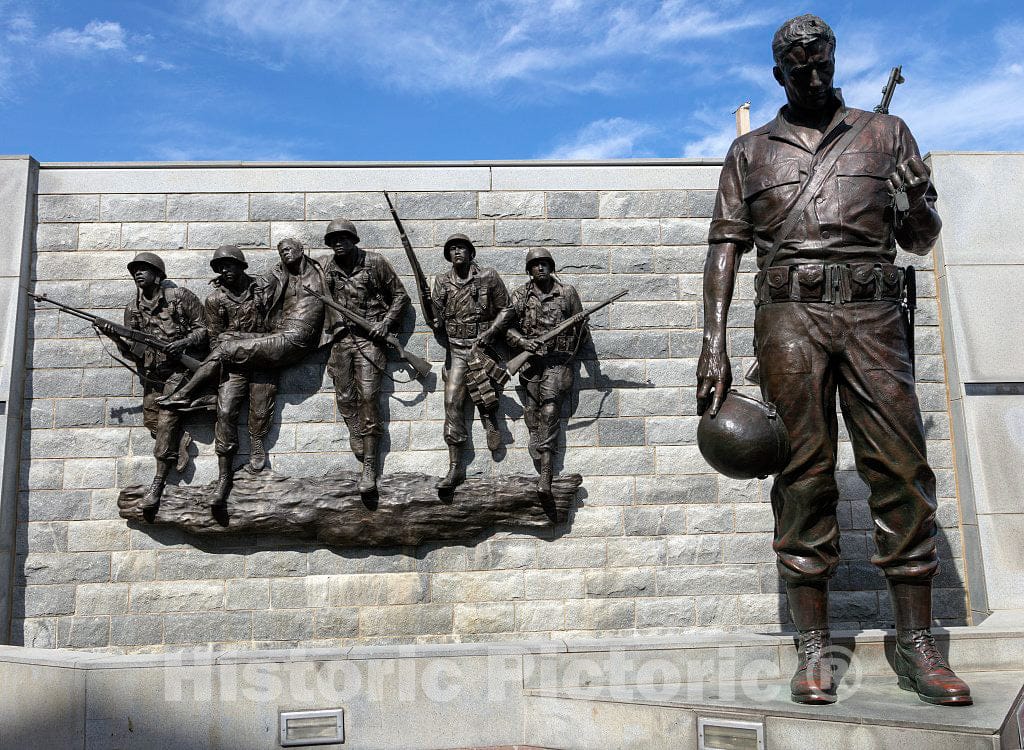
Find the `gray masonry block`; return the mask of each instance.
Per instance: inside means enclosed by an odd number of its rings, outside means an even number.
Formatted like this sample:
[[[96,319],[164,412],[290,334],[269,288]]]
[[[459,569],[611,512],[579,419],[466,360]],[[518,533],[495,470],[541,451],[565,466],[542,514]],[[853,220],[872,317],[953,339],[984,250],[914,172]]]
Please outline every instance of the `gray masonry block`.
[[[710,533],[724,533],[733,531],[735,527],[733,505],[692,505],[687,508],[687,533],[693,534]]]
[[[168,612],[191,612],[217,610],[222,608],[224,603],[224,586],[223,582],[203,581],[182,581],[180,582],[144,582],[132,584],[130,591],[130,609],[132,613],[146,614]]]
[[[613,191],[600,194],[600,217],[605,218],[653,218],[690,216],[687,191],[669,190],[665,191]]]
[[[107,222],[123,222],[164,221],[166,217],[166,196],[158,194],[110,194],[100,196],[100,220]]]
[[[306,575],[309,570],[309,562],[305,552],[297,551],[258,551],[245,556],[245,572],[248,577],[258,578]]]
[[[354,637],[359,635],[359,609],[355,607],[320,609],[315,610],[315,638],[337,638]]]
[[[302,193],[254,193],[249,196],[249,211],[248,220],[253,221],[300,221],[306,218],[306,196]]]
[[[403,221],[407,219],[449,219],[474,218],[478,217],[477,192],[432,192],[426,193],[410,192],[396,194],[392,198]]]
[[[697,219],[684,218],[680,219],[661,219],[661,241],[666,245],[706,245],[707,243],[710,220],[706,219]]]
[[[111,250],[121,247],[121,225],[116,223],[95,223],[91,224],[81,224],[79,228],[79,237],[78,250],[89,252]]]
[[[359,220],[380,220],[391,219],[383,193],[378,192],[357,192],[353,193],[311,193],[306,196],[306,220],[322,220],[347,219],[352,221]],[[401,213],[400,218],[414,218]],[[300,217],[276,217],[281,219],[292,218],[304,218]]]
[[[220,554],[212,555],[206,551],[174,549],[170,550],[158,550],[156,557],[156,579],[167,581],[184,580],[238,578],[244,574],[246,561],[244,555],[236,554]]]
[[[471,554],[468,563],[473,569],[522,569],[535,568],[537,564],[537,542],[531,539],[493,540],[479,544],[471,550]]]
[[[124,223],[121,227],[121,248],[136,250],[158,250],[181,249],[186,247],[186,241],[187,223]]]
[[[129,584],[125,583],[117,584],[107,583],[99,584],[83,584],[76,587],[76,603],[74,613],[79,616],[86,615],[110,615],[125,614],[128,608]]]
[[[252,637],[259,640],[278,641],[288,641],[313,638],[315,630],[315,624],[312,612],[305,610],[271,610],[252,612]]]
[[[430,601],[437,603],[492,601],[510,601],[524,598],[525,593],[523,572],[509,570],[494,572],[440,573],[432,575],[430,585]]]
[[[167,221],[207,222],[212,221],[245,221],[249,218],[248,194],[200,194],[172,194],[167,196]]]
[[[586,574],[586,593],[588,597],[636,597],[653,596],[655,592],[655,571],[652,567],[626,570],[605,570],[591,571]]]
[[[512,218],[543,217],[545,210],[545,194],[541,192],[525,192],[510,191],[506,192],[484,192],[479,194],[479,213],[481,217],[494,218]]]
[[[379,573],[377,574],[356,574],[336,577],[331,579],[329,585],[329,604],[333,607],[376,605],[416,604],[427,601],[430,581],[426,575],[415,573]]]
[[[39,252],[64,252],[77,250],[79,225],[75,223],[55,223],[53,224],[39,224],[36,229],[35,240],[35,249]]]
[[[580,221],[559,219],[539,220],[504,220],[495,222],[495,244],[500,245],[546,245],[550,246],[567,245],[578,245],[581,240]]]
[[[635,624],[635,604],[633,600],[611,599],[589,599],[570,601],[566,602],[566,628],[572,630],[612,630],[633,628]]]
[[[510,602],[498,602],[481,604],[455,604],[453,618],[453,633],[498,633],[515,631],[516,623],[515,605]]]
[[[27,584],[63,584],[101,582],[109,580],[110,574],[110,558],[108,553],[96,552],[81,552],[79,553],[31,553],[26,556],[21,564],[21,571],[15,574],[16,580]]]
[[[637,502],[643,504],[706,503],[714,503],[718,497],[718,487],[716,476],[712,474],[685,475],[650,477],[637,476]]]
[[[99,520],[97,521],[77,521],[69,525],[68,536],[68,552],[123,551],[128,549],[129,539],[129,531],[122,520]]]
[[[110,641],[110,616],[97,616],[95,617],[66,617],[58,618],[56,646],[60,648],[93,648],[107,646]]]
[[[597,218],[599,214],[599,196],[598,192],[578,191],[551,191],[546,194],[547,214],[548,218]]]
[[[251,610],[266,609],[272,606],[286,608],[284,604],[279,605],[272,600],[268,579],[232,579],[225,582],[225,610]],[[285,579],[291,582],[296,582],[304,586],[305,581],[295,581],[295,579]],[[302,604],[303,608],[308,605]]]
[[[144,646],[161,644],[163,640],[163,617],[156,615],[144,615],[142,616],[112,616],[110,622],[110,628],[111,644],[117,646]]]
[[[595,245],[638,245],[645,246],[659,243],[661,230],[658,220],[640,219],[583,219],[582,224],[582,239],[584,243]]]
[[[601,446],[636,446],[645,444],[645,428],[643,419],[633,418],[635,419],[621,419],[603,420],[598,423],[598,439]]]
[[[532,600],[585,598],[585,576],[583,570],[540,570],[524,572],[525,594],[527,599]],[[603,565],[606,558],[602,554],[601,561],[596,565]],[[542,559],[541,565],[545,565]]]
[[[211,612],[201,614],[187,613],[164,617],[164,639],[166,644],[188,644],[210,642],[235,642],[251,640],[253,636],[253,613],[245,612]]]
[[[515,630],[520,632],[543,631],[561,631],[565,625],[565,604],[560,601],[540,601],[538,602],[516,602],[515,607]]]
[[[405,605],[382,607],[365,607],[359,610],[359,631],[361,635],[370,637],[379,636],[429,635],[453,632],[453,604],[424,604],[422,605]]]
[[[612,567],[626,567],[655,566],[664,564],[666,553],[666,540],[662,538],[643,539],[643,538],[628,537],[622,538],[609,539],[607,543],[607,566]],[[653,510],[652,509],[625,509],[628,510]],[[654,526],[653,532],[657,533],[658,527]]]
[[[49,222],[86,222],[99,220],[99,210],[100,196],[87,194],[69,194],[67,195],[39,195],[37,203],[37,219],[40,223]]]
[[[76,585],[43,585],[39,586],[19,587],[15,592],[14,616],[32,618],[75,614],[75,607]]]

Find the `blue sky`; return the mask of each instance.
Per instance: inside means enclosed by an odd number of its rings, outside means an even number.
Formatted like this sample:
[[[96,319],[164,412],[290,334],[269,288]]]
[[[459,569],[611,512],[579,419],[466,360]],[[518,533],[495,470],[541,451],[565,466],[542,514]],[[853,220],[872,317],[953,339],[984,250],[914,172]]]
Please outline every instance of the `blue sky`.
[[[53,0],[0,0],[0,153],[29,153],[44,161],[225,160],[436,160],[722,156],[734,134],[733,109],[749,99],[755,126],[771,118],[784,99],[771,74],[770,36],[783,20],[803,12],[816,12],[832,25],[838,36],[836,79],[850,104],[868,109],[876,103],[890,66],[903,63],[907,82],[898,89],[891,110],[908,121],[924,150],[1024,150],[1024,4],[1020,0],[846,1],[831,2],[660,0],[483,0],[479,2],[404,2],[397,0],[183,0],[120,2]]]

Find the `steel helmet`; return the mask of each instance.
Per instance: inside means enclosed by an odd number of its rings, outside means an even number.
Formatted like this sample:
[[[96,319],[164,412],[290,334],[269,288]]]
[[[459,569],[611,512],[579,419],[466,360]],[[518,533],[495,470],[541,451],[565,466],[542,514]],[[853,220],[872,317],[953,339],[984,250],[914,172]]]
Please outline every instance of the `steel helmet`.
[[[453,234],[445,241],[443,253],[446,260],[451,261],[451,245],[461,244],[469,248],[472,254],[471,257],[475,257],[476,253],[476,247],[467,235],[463,234]]]
[[[237,246],[231,245],[222,245],[216,249],[210,262],[211,268],[216,271],[220,260],[234,260],[241,264],[244,269],[248,267],[244,254]]]
[[[357,243],[360,240],[355,225],[351,221],[344,219],[336,219],[330,222],[325,233],[324,240],[325,244],[329,246],[332,236],[336,234],[348,234],[352,236]]]
[[[707,462],[721,474],[734,479],[764,478],[783,470],[790,459],[790,443],[787,430],[774,405],[745,395],[730,389],[717,415],[712,417],[709,410],[704,413],[698,425],[697,438],[699,450]]]
[[[130,273],[134,273],[134,268],[139,265],[146,265],[158,271],[162,277],[166,278],[166,271],[164,261],[156,253],[150,252],[140,252],[126,265]]]
[[[554,260],[550,252],[545,248],[535,248],[530,250],[526,257],[525,268],[528,271],[532,263],[538,260],[548,260],[551,264],[553,270],[555,266]]]

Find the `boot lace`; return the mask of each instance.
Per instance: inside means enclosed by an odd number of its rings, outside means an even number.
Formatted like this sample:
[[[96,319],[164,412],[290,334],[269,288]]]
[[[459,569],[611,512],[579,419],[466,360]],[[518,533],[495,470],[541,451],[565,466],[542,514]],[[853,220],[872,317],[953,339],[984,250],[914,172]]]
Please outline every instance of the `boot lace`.
[[[811,630],[800,634],[801,643],[800,643],[802,655],[806,663],[811,663],[820,662],[823,656],[823,652],[827,649],[829,638],[828,631],[822,630]]]
[[[910,634],[914,650],[919,654],[927,661],[929,668],[934,669],[938,668],[949,669],[948,664],[938,649],[933,636],[928,628],[919,630],[912,630]]]

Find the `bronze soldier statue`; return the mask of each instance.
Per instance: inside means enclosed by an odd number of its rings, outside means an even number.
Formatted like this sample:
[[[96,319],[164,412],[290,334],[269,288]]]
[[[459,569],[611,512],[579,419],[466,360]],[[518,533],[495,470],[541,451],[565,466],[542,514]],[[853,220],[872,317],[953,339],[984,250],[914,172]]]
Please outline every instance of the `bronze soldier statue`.
[[[444,396],[445,413],[444,438],[449,450],[449,472],[437,485],[438,490],[450,490],[465,481],[465,467],[461,464],[463,446],[468,438],[464,409],[468,395],[478,409],[486,432],[487,448],[493,453],[502,446],[502,438],[496,420],[497,405],[496,362],[487,352],[487,347],[498,331],[495,321],[509,303],[508,292],[498,273],[493,268],[480,268],[475,262],[476,249],[471,240],[464,234],[454,234],[444,243],[444,257],[453,265],[450,271],[435,278],[431,299],[436,318],[436,329],[444,331],[447,338],[448,359],[444,372],[445,387]]]
[[[368,332],[358,330],[341,319],[332,329],[334,341],[327,366],[334,382],[338,410],[349,429],[350,448],[363,465],[359,491],[365,494],[376,491],[378,446],[383,427],[379,404],[382,377],[386,371],[387,359],[383,339],[397,323],[409,301],[404,287],[390,264],[379,254],[365,251],[357,246],[359,239],[355,224],[339,218],[329,224],[323,241],[335,253],[325,270],[327,287],[331,297],[339,304],[365,318],[374,327]]]
[[[302,243],[293,239],[283,239],[277,247],[281,261],[252,289],[252,311],[264,317],[255,323],[241,322],[242,327],[254,327],[258,330],[219,336],[217,344],[188,382],[160,400],[167,408],[184,408],[224,371],[229,375],[225,385],[239,401],[244,396],[244,387],[238,377],[230,387],[232,373],[250,373],[250,408],[259,411],[257,422],[261,434],[254,440],[250,464],[253,470],[261,470],[267,460],[262,438],[266,435],[264,417],[269,422],[273,409],[275,371],[295,362],[311,352],[319,345],[325,316],[323,304],[304,287],[326,292],[326,278],[319,264],[305,254]],[[215,495],[221,505],[230,491],[231,477],[225,478],[224,469],[230,473],[230,462],[219,461],[221,470]],[[259,400],[254,408],[251,390],[254,383],[259,383]],[[235,441],[225,434],[224,449],[237,442],[237,428],[233,426]],[[221,449],[221,437],[218,431],[218,455]],[[243,318],[249,313],[239,310]],[[235,396],[235,387],[242,393]]]
[[[551,484],[554,474],[552,460],[558,442],[562,404],[571,391],[574,379],[574,357],[589,335],[589,327],[584,319],[545,344],[536,340],[569,318],[584,311],[576,288],[556,280],[554,259],[545,248],[535,248],[528,253],[525,266],[531,280],[513,292],[511,303],[498,322],[501,328],[510,323],[507,338],[510,345],[535,355],[530,358],[520,373],[520,383],[523,394],[524,418],[530,435],[529,450],[531,457],[540,463],[538,493],[551,496]]]
[[[787,103],[772,122],[734,140],[723,165],[704,277],[705,321],[704,343],[697,370],[699,411],[716,414],[731,385],[731,368],[726,348],[727,317],[739,255],[757,247],[755,340],[762,395],[776,406],[789,431],[792,451],[788,464],[775,478],[771,498],[776,527],[774,545],[793,620],[800,633],[798,669],[791,683],[793,701],[826,704],[836,700],[829,656],[828,583],[839,562],[838,491],[835,479],[837,442],[836,393],[849,430],[860,475],[869,485],[877,552],[871,560],[885,572],[893,602],[897,631],[895,662],[900,688],[915,690],[924,701],[943,705],[971,703],[970,690],[939,653],[931,633],[931,581],[937,570],[935,477],[927,462],[924,432],[915,388],[909,322],[903,311],[914,304],[907,294],[912,271],[894,266],[896,244],[917,255],[928,253],[942,225],[934,208],[936,193],[911,133],[900,118],[849,108],[833,85],[835,36],[819,17],[805,15],[786,22],[773,37],[774,77],[786,91]]]
[[[246,469],[255,474],[265,468],[266,458],[264,439],[269,432],[276,396],[276,369],[235,365],[227,360],[222,366],[221,380],[217,393],[217,414],[215,428],[215,449],[218,456],[218,480],[213,493],[213,506],[225,505],[234,479],[233,460],[238,450],[238,420],[247,394],[249,399],[248,424],[251,446],[250,459]],[[216,250],[209,265],[219,275],[210,282],[215,288],[207,297],[204,304],[208,333],[214,349],[222,343],[265,337],[268,331],[262,291],[256,280],[245,272],[248,266],[243,252],[234,245],[225,245]]]
[[[159,341],[167,342],[166,351],[160,351],[152,347],[134,348],[115,333],[112,328],[101,321],[95,323],[96,327],[115,341],[121,354],[135,363],[143,389],[143,421],[155,441],[153,453],[156,460],[155,476],[140,503],[141,508],[152,509],[158,505],[171,467],[183,472],[188,460],[189,433],[181,429],[181,415],[159,404],[161,396],[172,392],[183,382],[188,372],[175,355],[193,356],[201,351],[206,342],[207,335],[201,303],[192,292],[184,288],[165,285],[166,273],[164,261],[156,253],[140,252],[127,266],[137,286],[134,300],[128,303],[124,312],[124,325],[152,336]]]

